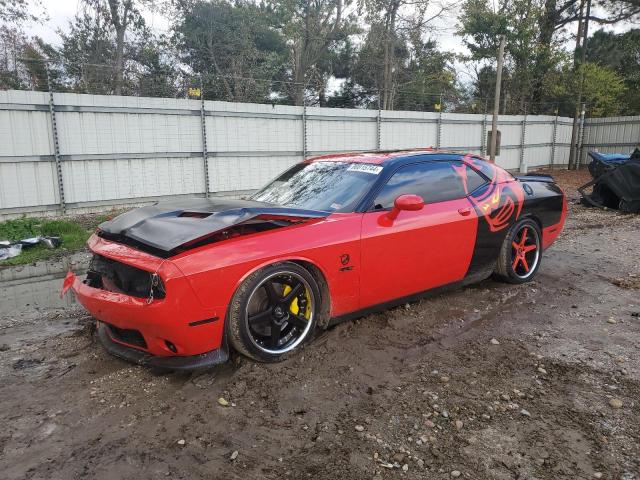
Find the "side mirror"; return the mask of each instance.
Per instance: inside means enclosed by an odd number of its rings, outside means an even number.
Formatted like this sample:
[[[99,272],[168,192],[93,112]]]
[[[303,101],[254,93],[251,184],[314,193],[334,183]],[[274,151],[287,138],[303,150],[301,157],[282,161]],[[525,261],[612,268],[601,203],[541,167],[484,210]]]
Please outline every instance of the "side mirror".
[[[421,210],[424,206],[424,202],[423,198],[417,195],[409,194],[404,194],[397,197],[394,203],[394,210],[398,210],[415,211]]]
[[[397,197],[394,203],[394,207],[379,219],[383,225],[390,226],[397,217],[401,211],[416,211],[421,210],[424,206],[424,202],[423,198],[417,195],[409,194],[405,194]]]

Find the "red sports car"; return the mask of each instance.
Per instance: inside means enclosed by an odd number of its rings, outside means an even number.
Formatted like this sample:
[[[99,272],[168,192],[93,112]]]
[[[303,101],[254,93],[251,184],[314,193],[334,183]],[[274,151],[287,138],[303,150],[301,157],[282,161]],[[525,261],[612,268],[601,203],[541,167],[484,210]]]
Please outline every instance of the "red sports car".
[[[278,361],[312,338],[316,329],[326,328],[337,321],[414,299],[433,289],[479,281],[493,274],[512,284],[532,280],[539,268],[543,251],[553,243],[563,228],[567,209],[565,196],[550,176],[530,175],[517,178],[477,156],[423,150],[332,155],[309,159],[292,167],[247,200],[199,198],[157,204],[136,209],[103,223],[87,243],[94,255],[84,281],[70,274],[64,286],[73,288],[80,303],[98,320],[99,338],[110,353],[135,362],[175,370],[201,368],[226,361],[230,347],[258,361]]]

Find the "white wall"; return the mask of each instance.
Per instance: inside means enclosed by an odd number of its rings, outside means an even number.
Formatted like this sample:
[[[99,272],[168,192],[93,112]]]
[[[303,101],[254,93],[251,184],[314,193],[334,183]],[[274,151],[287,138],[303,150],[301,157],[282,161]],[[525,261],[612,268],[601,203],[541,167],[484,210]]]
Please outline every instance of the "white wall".
[[[346,151],[429,147],[482,153],[491,121],[490,115],[386,111],[247,104],[179,99],[147,98],[53,93],[64,199],[68,210],[88,211],[113,205],[138,204],[176,195],[204,195],[206,190],[205,170],[208,174],[208,192],[213,195],[236,196],[258,188],[283,170],[307,156]],[[48,92],[4,91],[0,93],[0,218],[27,213],[52,214],[60,211],[60,193],[55,157],[55,141]],[[571,119],[545,116],[528,116],[523,149],[523,116],[501,116],[502,148],[496,163],[508,169],[519,170],[522,160],[524,169],[553,164],[567,164]],[[206,167],[203,151],[202,106],[204,111],[207,154]],[[636,124],[621,135],[625,138],[640,129]]]

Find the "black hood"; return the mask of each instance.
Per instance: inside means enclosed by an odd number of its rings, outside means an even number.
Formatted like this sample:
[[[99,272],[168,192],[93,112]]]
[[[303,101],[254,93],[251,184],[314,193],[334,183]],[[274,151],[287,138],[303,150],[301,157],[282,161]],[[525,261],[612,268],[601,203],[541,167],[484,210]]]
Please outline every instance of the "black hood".
[[[169,253],[179,247],[263,215],[267,216],[272,215],[289,217],[293,219],[320,218],[328,216],[329,212],[278,206],[258,201],[222,199],[192,198],[184,200],[161,202],[127,212],[109,221],[103,223],[98,227],[103,237],[118,239],[127,239],[163,252]]]

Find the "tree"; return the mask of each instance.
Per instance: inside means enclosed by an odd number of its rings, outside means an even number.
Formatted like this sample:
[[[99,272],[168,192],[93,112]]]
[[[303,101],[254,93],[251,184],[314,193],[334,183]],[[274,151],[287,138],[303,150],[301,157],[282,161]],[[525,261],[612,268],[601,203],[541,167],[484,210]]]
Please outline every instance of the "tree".
[[[636,18],[640,13],[640,2],[637,0],[592,0],[592,6],[591,13],[589,17],[590,22],[601,24],[613,24]],[[550,30],[555,32],[565,27],[570,24],[578,21],[580,17],[580,8],[583,0],[545,0],[544,4],[545,14],[540,21],[545,24],[541,28]]]
[[[84,13],[85,16],[94,17],[96,22],[100,22],[105,29],[105,33],[113,34],[114,38],[115,48],[113,54],[113,60],[114,64],[113,71],[114,79],[113,88],[116,95],[121,94],[123,88],[126,39],[127,33],[133,30],[139,33],[144,30],[145,24],[137,4],[132,0],[84,0],[87,9]]]
[[[355,77],[356,81],[378,97],[378,104],[381,109],[393,109],[393,103],[398,84],[397,72],[408,59],[409,55],[408,46],[404,37],[397,32],[395,26],[388,25],[391,19],[387,18],[383,21],[374,17],[371,21],[364,43],[358,55]]]
[[[637,115],[640,111],[640,29],[634,29],[621,34],[599,30],[587,41],[587,60],[602,67],[607,67],[613,70],[623,79],[626,89],[623,101],[621,101],[621,114]]]
[[[144,25],[144,21],[138,10],[134,5],[132,0],[108,0],[109,14],[107,17],[110,21],[116,33],[115,72],[115,94],[119,95],[122,89],[124,66],[124,51],[125,35],[129,27],[135,24],[135,27],[140,28]]]
[[[463,6],[460,21],[459,33],[471,53],[470,60],[494,65],[500,36],[506,36],[505,63],[503,86],[504,96],[512,102],[512,111],[522,112],[527,102],[541,102],[541,97],[534,94],[534,83],[544,77],[547,73],[537,61],[536,49],[531,46],[535,45],[540,34],[539,19],[543,11],[542,0],[500,0],[495,11],[483,0],[467,0]]]
[[[410,54],[409,61],[397,74],[399,81],[399,85],[394,104],[394,108],[406,110],[435,111],[441,108],[454,108],[459,100],[459,92],[456,83],[456,74],[453,64],[453,55],[439,50],[436,42],[430,39],[424,42],[420,36],[410,39]]]
[[[430,41],[424,38],[429,31],[433,21],[446,13],[453,4],[446,2],[439,2],[431,0],[361,0],[360,5],[370,26],[363,48],[359,56],[360,81],[365,82],[368,75],[373,81],[373,86],[380,94],[379,104],[382,109],[393,109],[400,82],[412,82],[405,74],[410,62],[414,61],[412,69],[418,67],[416,60],[425,52],[421,52]]]
[[[22,53],[28,41],[22,32],[17,29],[2,25],[0,28],[0,44],[3,48],[0,48],[0,89],[15,89],[24,88],[23,76],[20,73],[20,63],[18,59],[22,56]]]
[[[42,7],[38,0],[0,0],[0,22],[7,24],[16,25],[31,21],[38,21],[43,17],[32,14],[29,10],[30,6]]]
[[[582,99],[587,106],[589,117],[598,117],[619,115],[622,110],[622,102],[626,89],[623,79],[612,69],[588,62],[578,67],[577,71],[573,69],[571,62],[567,62],[562,70],[554,75],[550,89],[560,105],[561,109],[560,113],[572,115],[575,91],[577,90],[582,74],[584,74],[584,79]]]
[[[315,74],[322,92],[326,83],[325,73],[329,73],[327,69],[331,64],[328,58],[331,52],[348,39],[355,31],[354,18],[348,11],[351,4],[350,0],[278,0],[268,2],[280,22],[280,30],[286,39],[289,52],[289,61],[290,79],[291,83],[290,94],[294,105],[303,105],[306,88]]]
[[[116,49],[115,44],[106,20],[103,15],[95,15],[93,11],[80,11],[69,24],[68,32],[58,31],[62,41],[59,55],[62,62],[72,90],[78,92],[100,94],[108,94],[114,91],[111,77],[113,72],[112,64]],[[120,94],[122,87],[120,83]]]
[[[166,38],[154,36],[146,26],[135,3],[128,0],[115,1],[111,0],[87,0],[84,7],[71,21],[66,31],[58,30],[63,45],[50,56],[56,57],[63,66],[67,87],[73,91],[86,93],[132,95],[173,95],[177,93],[177,71],[172,60],[166,52],[170,51],[170,45]],[[118,17],[114,18],[114,10]]]
[[[498,37],[503,34],[507,37],[505,79],[503,83],[504,96],[510,104],[509,111],[520,112],[527,101],[533,107],[532,114],[547,110],[555,101],[550,88],[550,78],[555,78],[557,72],[563,69],[566,56],[562,45],[566,37],[565,27],[578,21],[584,0],[496,0],[494,9],[484,0],[466,0],[463,5],[459,31],[472,54],[470,60],[488,65],[494,61]],[[634,18],[640,14],[640,2],[636,0],[592,0],[590,22],[606,24]]]
[[[205,81],[205,93],[207,98],[234,101],[263,101],[270,93],[272,80],[281,71],[286,55],[286,46],[280,33],[274,28],[273,12],[267,7],[257,5],[251,2],[238,1],[233,4],[222,0],[209,2],[198,2],[178,19],[174,29],[174,41],[180,53],[180,58],[196,75],[203,76]]]
[[[164,37],[160,37],[141,45],[137,53],[136,58],[138,69],[137,73],[138,81],[138,95],[143,96],[166,97],[176,97],[181,91],[178,85],[179,81],[179,71],[175,66],[174,58],[170,56],[166,56],[164,52],[170,50],[170,40]]]
[[[26,36],[23,31],[24,24],[31,22],[38,22],[47,17],[44,9],[37,16],[30,12],[31,7],[43,8],[38,0],[0,0],[0,89],[15,88],[24,88],[30,86],[33,79],[28,70],[33,63],[29,61],[25,67],[22,59],[30,54],[29,48],[34,48],[34,41]]]

